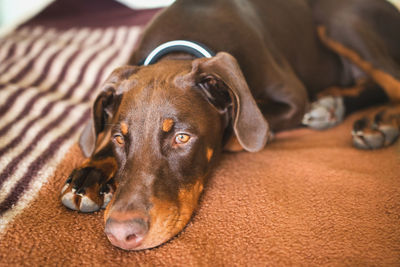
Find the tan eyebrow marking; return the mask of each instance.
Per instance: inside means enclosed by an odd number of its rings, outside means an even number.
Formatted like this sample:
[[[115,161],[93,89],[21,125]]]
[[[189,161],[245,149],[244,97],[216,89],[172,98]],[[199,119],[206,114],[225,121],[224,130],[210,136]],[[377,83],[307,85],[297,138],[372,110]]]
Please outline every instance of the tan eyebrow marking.
[[[169,132],[171,130],[174,123],[175,122],[171,119],[165,119],[163,122],[162,126],[162,130],[165,132]]]
[[[208,161],[210,161],[212,157],[213,153],[213,149],[209,148],[207,148],[207,152],[206,156]]]
[[[120,125],[121,132],[124,136],[125,135],[128,133],[128,126],[127,124],[122,122]]]

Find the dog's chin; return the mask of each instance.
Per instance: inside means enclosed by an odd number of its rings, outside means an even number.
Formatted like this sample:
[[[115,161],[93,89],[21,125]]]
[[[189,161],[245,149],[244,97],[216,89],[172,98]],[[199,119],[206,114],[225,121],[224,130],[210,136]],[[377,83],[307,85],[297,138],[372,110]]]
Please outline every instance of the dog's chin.
[[[134,251],[142,250],[157,247],[165,243],[182,231],[189,222],[198,204],[199,198],[203,190],[203,181],[199,181],[195,184],[186,189],[180,190],[178,203],[172,203],[168,201],[158,199],[154,197],[151,199],[152,207],[149,213],[150,217],[149,228],[145,236],[133,245],[127,246],[109,238],[110,242],[115,246],[125,250]]]
[[[154,218],[153,222],[150,227],[149,231],[146,236],[141,239],[136,241],[136,245],[128,246],[115,240],[112,240],[109,236],[108,238],[112,245],[124,250],[131,251],[136,251],[154,248],[164,244],[181,232],[190,220],[192,213],[188,214],[188,213],[181,214],[178,212],[174,212],[169,215],[169,218]],[[178,211],[176,208],[174,211]]]

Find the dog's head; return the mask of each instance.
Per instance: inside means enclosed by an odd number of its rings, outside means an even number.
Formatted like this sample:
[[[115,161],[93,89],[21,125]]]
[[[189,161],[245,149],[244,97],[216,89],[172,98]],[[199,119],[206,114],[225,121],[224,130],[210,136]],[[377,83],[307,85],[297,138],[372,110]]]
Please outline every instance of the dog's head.
[[[242,73],[235,59],[227,53],[220,53],[211,59],[202,58],[191,61],[165,60],[153,65],[140,67],[134,66],[121,67],[113,72],[105,83],[103,90],[97,98],[93,107],[93,131],[87,131],[81,142],[82,150],[88,155],[95,153],[103,146],[111,146],[113,156],[119,164],[115,177],[117,188],[105,212],[106,232],[112,244],[127,250],[136,250],[154,247],[165,242],[182,230],[192,216],[202,192],[206,177],[221,151],[224,143],[231,135],[236,137],[240,144],[245,150],[254,152],[263,148],[267,140],[268,125],[253,99]]]

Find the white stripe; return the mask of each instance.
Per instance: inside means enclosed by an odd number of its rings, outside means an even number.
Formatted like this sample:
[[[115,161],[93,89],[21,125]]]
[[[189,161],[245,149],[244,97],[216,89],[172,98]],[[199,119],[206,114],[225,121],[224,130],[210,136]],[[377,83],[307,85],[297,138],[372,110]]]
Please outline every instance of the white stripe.
[[[75,143],[80,130],[75,132],[73,137],[67,140],[51,159],[48,163],[44,165],[36,177],[33,178],[29,189],[23,193],[21,198],[12,209],[3,214],[0,218],[0,235],[5,232],[7,225],[36,197],[41,187],[53,174],[57,166],[69,149],[71,145]],[[59,136],[69,131],[71,127],[88,107],[87,103],[75,106],[70,114],[61,124],[44,135],[32,151],[29,151],[29,155],[25,157],[18,166],[16,172],[5,182],[3,187],[0,191],[0,201],[4,199],[19,179],[26,174],[26,169],[48,146],[53,141]],[[80,98],[73,98],[57,104],[54,108],[54,114],[49,114],[36,123],[43,127],[32,127],[26,137],[30,140],[23,141],[14,149],[2,156],[0,160],[7,158],[13,158],[28,145],[29,141],[33,139],[42,128],[53,118],[62,111],[67,103],[76,103],[80,101]],[[134,32],[134,38],[129,35],[129,42],[122,44],[120,48],[121,52],[113,62],[117,63],[120,59],[126,62],[130,56],[123,58],[122,56],[132,49],[133,43],[137,37],[137,28]],[[51,99],[64,96],[60,92],[58,87],[57,94],[47,95],[43,104],[41,100],[39,105],[35,105],[31,112],[38,114],[43,110],[43,106]],[[85,74],[84,78],[85,83],[83,87],[89,86],[85,81],[91,81],[90,77],[85,76],[95,74],[95,68],[92,64],[105,61],[108,57],[104,55],[101,60],[95,59],[88,67],[88,73]],[[123,40],[122,37],[117,37],[117,44],[112,44],[118,49],[119,40]],[[24,101],[18,102],[18,106],[24,106]],[[105,49],[110,56],[112,49]],[[74,77],[68,72],[68,80]],[[77,64],[71,64],[69,68],[70,69]],[[86,49],[93,50],[92,45]],[[99,71],[103,64],[97,66]],[[30,120],[26,120],[25,123],[20,123],[25,125]],[[11,113],[14,113],[15,108],[13,108]],[[3,143],[3,138],[1,138],[0,143]],[[83,91],[89,88],[82,88]],[[80,74],[75,72],[75,76]],[[9,138],[4,136],[9,142]],[[0,166],[4,166],[2,161]],[[34,92],[33,87],[30,91]],[[73,61],[76,63],[77,59]],[[7,160],[5,163],[11,161]]]
[[[75,83],[79,76],[82,72],[82,69],[86,63],[89,58],[96,54],[104,49],[107,44],[108,46],[112,38],[115,31],[109,28],[103,35],[101,40],[95,45],[88,46],[79,56],[79,57],[74,60],[68,69],[66,75],[64,82],[59,85],[58,89],[58,93],[67,94],[71,86]],[[82,83],[78,84],[75,90],[84,90],[85,92],[90,89],[90,85],[84,84],[84,86]]]
[[[37,87],[42,88],[42,90],[46,90],[50,88],[55,84],[60,81],[61,71],[62,73],[63,68],[68,60],[78,49],[76,45],[68,45],[61,49],[62,50],[57,56],[50,67],[49,71],[45,78]],[[93,36],[89,34],[85,31],[78,31],[75,38],[73,43],[80,42],[86,39],[92,39]]]
[[[13,38],[7,38],[1,43],[0,44],[0,62],[5,62],[4,60],[7,56],[10,51],[11,46],[16,43],[15,39],[17,39],[16,35],[15,38],[13,35]]]
[[[11,109],[1,118],[0,123],[0,128],[3,128],[6,124],[12,123],[11,127],[15,127],[21,124],[21,128],[25,125],[31,120],[40,114],[47,104],[51,101],[55,101],[60,99],[60,95],[56,94],[57,93],[51,94],[46,95],[48,96],[43,96],[36,101],[33,105],[28,115],[22,119],[13,123],[22,111],[25,107],[28,102],[39,93],[36,87],[33,87],[25,89],[23,94],[15,102]],[[7,144],[3,142],[4,147]],[[0,97],[2,97],[2,93],[0,93]]]
[[[0,160],[0,172],[4,170],[5,165],[9,163],[14,158],[20,154],[27,146],[31,140],[36,137],[37,133],[42,127],[40,127],[46,125],[62,112],[65,108],[67,101],[63,101],[63,102],[56,104],[47,115],[39,119],[31,128],[33,132],[30,131],[26,134],[32,138],[25,137],[12,151],[8,152],[12,154],[4,155]],[[12,137],[21,135],[24,127],[35,118],[38,117],[47,104],[53,101],[56,101],[62,97],[59,91],[42,97],[34,104],[34,105],[29,115],[25,117],[21,120],[14,123],[8,131],[8,134],[4,135],[0,140],[3,148],[5,146],[14,138]],[[87,58],[96,53],[97,49],[88,53],[83,52],[82,54],[87,55],[80,59],[79,65],[71,64],[69,69],[78,68],[76,69],[81,69]],[[109,29],[99,44],[100,45],[104,43],[106,44],[110,42],[113,35],[113,30]],[[4,118],[0,122],[0,126],[3,126],[7,123],[14,120],[7,114],[19,114],[19,112],[15,112],[15,108],[12,112],[8,112]],[[76,104],[80,102],[80,99],[71,98],[69,102]],[[19,105],[21,110],[26,105],[17,104]],[[80,72],[74,73],[77,77]],[[85,91],[89,88],[80,88]],[[89,103],[85,103],[86,107],[88,107]],[[64,93],[68,93],[66,89]],[[75,79],[76,77],[72,77],[70,78]],[[35,128],[39,126],[39,129]]]
[[[47,114],[36,121],[28,130],[25,134],[25,136],[17,146],[13,148],[10,155],[0,158],[0,172],[3,171],[4,165],[8,164],[8,160],[18,155],[20,151],[24,150],[29,142],[33,140],[40,129],[54,119],[64,111],[66,105],[72,103],[77,104],[71,101],[64,101],[57,104],[53,107],[52,111]],[[25,126],[34,119],[38,117],[41,111],[36,109],[23,119],[11,125],[6,135],[3,135],[0,139],[0,149],[6,146],[17,136],[24,134],[22,131]],[[57,100],[58,98],[43,97],[38,101],[38,105],[42,106],[47,105],[51,101]]]
[[[115,30],[116,34],[113,44],[101,51],[93,61],[90,64],[87,69],[82,81],[81,86],[88,88],[92,88],[96,80],[97,74],[103,66],[108,58],[114,53],[119,50],[122,44],[123,37],[127,34],[127,30],[125,26]],[[85,94],[86,96],[87,90],[82,90],[78,89],[74,91],[73,97],[79,99],[83,99]]]
[[[45,79],[38,87],[45,88],[51,88],[55,84],[60,81],[61,73],[64,67],[70,56],[79,50],[81,50],[80,54],[85,51],[79,47],[85,45],[91,45],[99,41],[104,31],[100,29],[101,30],[96,30],[92,33],[88,34],[86,30],[84,31],[79,31],[78,36],[79,38],[73,42],[78,44],[66,46],[63,50],[58,56],[53,63],[50,69],[48,74]],[[79,44],[82,40],[86,40],[80,45]],[[63,80],[61,83],[65,81]]]
[[[35,61],[30,71],[27,73],[25,75],[18,83],[19,86],[29,86],[38,78],[39,78],[42,73],[42,72],[46,65],[49,61],[52,56],[59,52],[64,50],[66,46],[62,45],[55,41],[56,45],[50,45]],[[80,34],[76,35],[76,32],[71,30],[68,34],[69,35],[64,35],[65,41],[69,41],[74,39],[76,36],[80,37]],[[57,59],[54,61],[57,62]]]
[[[51,87],[45,87],[41,88],[35,87],[29,87],[28,85],[24,85],[28,88],[15,99],[15,103],[18,103],[18,105],[11,107],[13,112],[9,112],[4,115],[0,121],[0,128],[7,124],[7,123],[14,122],[19,115],[21,111],[25,108],[25,104],[27,104],[34,96],[42,91],[49,89]],[[32,107],[32,111],[42,111],[37,108],[38,104],[37,103]],[[87,35],[82,35],[78,34],[74,36],[82,39]],[[71,34],[72,38],[76,32],[75,30],[70,31],[68,35]],[[0,93],[1,98],[5,98],[7,96],[3,96],[3,92],[6,90],[2,90]],[[55,92],[54,97],[49,99],[56,99],[60,96],[57,96],[57,92]],[[67,47],[64,52],[74,52]],[[27,73],[28,77],[32,71]],[[57,62],[57,59],[54,61]],[[55,79],[59,76],[56,76]],[[20,87],[19,85],[18,83],[18,87]]]
[[[0,90],[0,108],[4,105],[8,97],[11,95],[16,91],[20,89],[21,88],[16,85],[12,84],[9,84],[4,87],[4,88]],[[1,120],[1,115],[0,117],[0,122]]]
[[[77,141],[79,131],[75,131],[77,132],[61,146],[59,150],[53,155],[47,164],[42,167],[37,176],[30,185],[29,189],[25,190],[25,191],[17,203],[13,207],[13,208],[4,213],[0,218],[0,238],[6,231],[8,225],[12,222],[14,218],[24,210],[36,197],[41,188],[54,173],[58,165],[62,160],[67,152],[69,151],[71,146]],[[56,188],[55,190],[60,190]]]
[[[129,28],[129,33],[128,38],[126,42],[126,45],[119,51],[121,51],[115,59],[108,65],[107,65],[102,74],[102,77],[100,77],[100,81],[103,82],[110,74],[114,69],[122,65],[123,65],[127,64],[129,60],[134,47],[134,45],[138,39],[141,32],[141,28],[136,26]],[[92,97],[96,97],[95,93]]]
[[[19,61],[17,60],[21,60],[21,56],[24,55],[24,56],[28,56],[29,54],[27,50],[29,45],[33,44],[32,43],[36,44],[38,41],[37,39],[35,42],[34,38],[31,38],[27,39],[25,34],[22,33],[24,32],[20,32],[20,34],[16,36],[12,35],[7,39],[10,45],[15,44],[16,46],[16,54],[6,60],[3,60],[6,56],[8,52],[8,49],[4,48],[4,46],[0,46],[0,52],[1,58],[0,63],[0,74],[5,68],[5,67],[14,62],[14,63]],[[31,29],[27,27],[22,28],[28,32],[30,31],[37,34],[37,35],[41,34],[44,35],[44,31],[42,27]],[[30,51],[31,52],[33,51],[34,47],[32,47]],[[34,36],[35,38],[38,36]]]
[[[28,27],[24,27],[19,33],[19,34],[15,36],[13,34],[13,38],[6,39],[15,44],[16,44],[16,49],[14,55],[5,61],[1,58],[0,62],[7,65],[9,62],[13,61],[17,58],[27,53],[26,49],[27,51],[28,46],[34,42],[36,38],[40,38],[41,35],[43,35],[44,31],[43,27],[36,27],[32,29]],[[4,53],[7,50],[3,50],[3,47],[0,48]]]
[[[27,64],[23,62],[28,62],[33,58],[37,56],[37,55],[40,51],[46,44],[47,40],[56,34],[56,30],[50,29],[45,32],[44,32],[42,37],[35,41],[33,46],[31,50],[21,58],[21,57],[17,58],[13,58],[9,63],[13,63],[10,68],[11,70],[13,66],[22,64],[24,66]],[[5,67],[9,64],[2,64],[0,70],[4,76],[5,72]],[[23,39],[21,40],[18,39],[14,41],[17,42],[17,45],[21,45],[20,44],[25,42]]]
[[[167,48],[174,46],[184,46],[189,47],[200,52],[203,56],[207,58],[211,58],[212,56],[208,51],[199,45],[195,43],[189,41],[183,40],[176,40],[168,42],[167,42],[155,48],[148,56],[145,61],[143,65],[148,65],[159,52]]]
[[[82,46],[86,46],[96,44],[100,39],[104,33],[105,30],[103,29],[95,29],[90,32],[90,36],[82,43]],[[79,42],[80,44],[80,41]]]
[[[0,72],[2,72],[2,75],[0,77],[0,82],[5,83],[7,82],[17,75],[33,58],[37,57],[40,52],[49,40],[51,36],[52,35],[56,34],[55,30],[50,30],[45,33],[43,37],[38,40],[34,45],[30,52],[22,58],[17,59],[17,58],[13,60],[15,64],[10,67],[5,73],[4,70],[5,65],[0,68]]]
[[[65,120],[57,127],[46,133],[36,145],[34,149],[30,150],[20,162],[17,166],[14,174],[5,181],[0,189],[0,204],[7,197],[10,191],[25,174],[29,166],[33,162],[48,148],[50,143],[67,132],[76,123],[78,119],[87,109],[89,105],[79,105],[71,110],[71,112]],[[0,161],[1,168],[1,172],[3,172],[7,164],[24,150],[29,143],[24,141],[24,144],[14,149],[3,155]],[[42,122],[37,124],[35,128],[29,133],[34,136],[30,136],[32,140],[47,124],[53,120],[55,116],[51,117]],[[66,103],[64,103],[58,106],[61,110]]]
[[[58,74],[52,75],[53,82],[51,85],[47,79],[40,85],[41,87],[36,87],[32,88],[35,89],[37,94],[42,91],[46,91],[57,82],[59,82],[59,75],[66,63],[69,58],[69,56],[76,52],[80,48],[76,45],[73,45],[65,47],[67,48],[62,51],[63,58],[57,58],[54,62],[55,66],[55,70],[59,70]],[[2,127],[8,123],[13,122],[17,118],[24,108],[26,103],[34,96],[28,89],[24,93],[20,94],[16,101],[18,105],[12,108],[13,112],[8,112],[0,121],[0,127]],[[54,92],[46,94],[47,95],[33,105],[32,110],[28,116],[23,119],[24,122],[27,123],[33,118],[33,114],[38,115],[45,107],[45,103],[41,103],[41,101],[48,101],[48,102],[62,98],[63,95],[60,95],[60,85]],[[74,36],[79,40],[83,40],[88,38],[88,30],[84,29]],[[81,54],[85,52],[85,49],[79,53]],[[61,85],[66,82],[62,80]],[[74,66],[71,64],[69,69]],[[48,85],[48,87],[44,87],[43,85]],[[74,31],[71,33],[75,33],[75,29]],[[52,65],[52,70],[54,67]],[[26,96],[30,95],[31,97]],[[71,78],[74,79],[75,77]]]
[[[134,43],[137,39],[139,35],[139,31],[138,27],[132,28],[121,27],[121,29],[118,29],[117,34],[115,40],[115,44],[104,50],[90,65],[87,70],[87,73],[85,74],[83,83],[88,86],[93,87],[96,81],[99,72],[104,66],[104,73],[107,73],[107,75],[114,69],[119,66],[125,64],[129,59],[129,54],[126,53],[127,50],[132,51]],[[87,92],[84,90],[75,90],[74,97],[82,99]],[[106,62],[112,54],[119,51],[119,52],[112,61],[105,66]],[[92,96],[96,96],[93,93]],[[126,41],[124,41],[126,37]]]
[[[54,65],[60,64],[65,64],[68,57],[63,62],[58,58],[64,53],[72,52],[68,55],[72,55],[77,49],[74,43],[83,41],[87,38],[89,33],[86,29],[78,32],[75,30],[70,30],[68,34],[62,35],[62,38],[54,40],[54,44],[50,45],[42,55],[40,55],[33,65],[32,69],[17,83],[23,86],[28,86],[32,84],[42,73],[42,71],[53,55],[59,53],[55,59],[50,67],[50,71]],[[37,87],[41,87],[44,89],[48,89],[51,87],[43,87],[40,85]],[[49,72],[46,76],[46,78],[50,76]],[[71,42],[68,46],[67,42]],[[54,81],[57,82],[57,80]]]

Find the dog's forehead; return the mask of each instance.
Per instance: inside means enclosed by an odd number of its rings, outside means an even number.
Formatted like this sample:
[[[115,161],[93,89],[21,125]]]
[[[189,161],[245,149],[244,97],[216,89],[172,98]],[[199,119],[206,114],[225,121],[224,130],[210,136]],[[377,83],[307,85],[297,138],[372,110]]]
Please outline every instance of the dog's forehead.
[[[190,87],[190,84],[183,85],[179,78],[187,75],[191,70],[191,66],[190,62],[174,60],[166,60],[153,65],[145,66],[135,67],[135,72],[129,69],[125,71],[128,73],[123,76],[122,71],[115,71],[115,77],[110,78],[111,82],[116,88],[118,92],[124,93],[124,98],[137,99],[145,100],[142,98],[147,98],[152,95],[159,94],[167,95],[168,94],[175,94],[176,88],[181,90]]]
[[[191,61],[181,60],[166,60],[150,65],[146,66],[142,66],[138,67],[137,71],[132,73],[126,80],[130,82],[136,81],[140,86],[144,87],[150,83],[159,82],[170,83],[174,81],[176,77],[186,74],[190,72],[192,68]]]
[[[209,108],[207,103],[193,87],[194,83],[187,82],[184,77],[190,76],[192,69],[191,62],[183,61],[168,61],[166,60],[153,65],[142,67],[125,79],[120,86],[129,86],[129,89],[125,89],[122,98],[119,113],[120,120],[135,123],[147,121],[151,121],[158,124],[168,118],[172,118],[176,121],[184,121],[196,124],[202,120],[198,117],[202,114]]]

